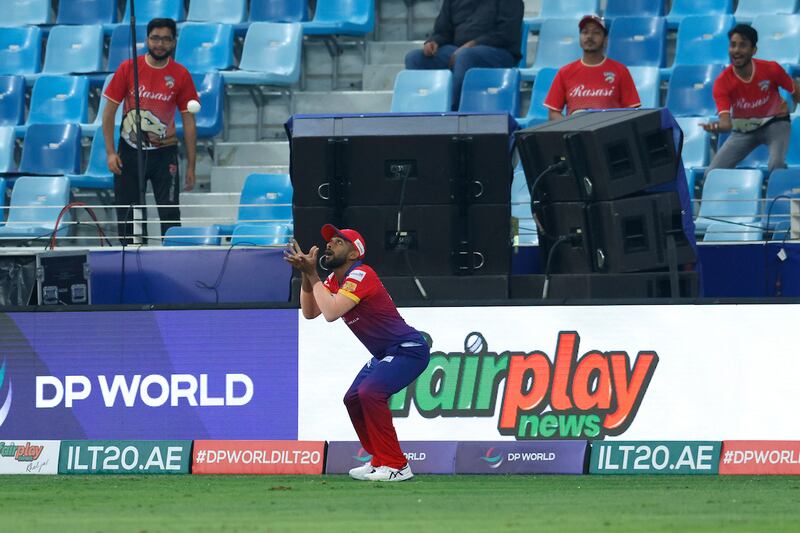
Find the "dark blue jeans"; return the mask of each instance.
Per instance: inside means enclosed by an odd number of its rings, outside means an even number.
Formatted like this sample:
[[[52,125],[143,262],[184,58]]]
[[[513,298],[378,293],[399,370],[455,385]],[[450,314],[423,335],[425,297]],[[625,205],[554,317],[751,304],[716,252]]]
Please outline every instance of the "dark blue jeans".
[[[453,84],[452,111],[458,111],[462,87],[466,71],[474,67],[493,68],[512,68],[517,66],[517,62],[512,54],[504,49],[482,45],[478,45],[471,48],[466,48],[457,53],[453,68]],[[447,69],[451,57],[458,47],[454,45],[443,45],[438,48],[436,55],[429,57],[424,55],[422,49],[413,50],[406,55],[405,62],[405,68],[410,70]]]

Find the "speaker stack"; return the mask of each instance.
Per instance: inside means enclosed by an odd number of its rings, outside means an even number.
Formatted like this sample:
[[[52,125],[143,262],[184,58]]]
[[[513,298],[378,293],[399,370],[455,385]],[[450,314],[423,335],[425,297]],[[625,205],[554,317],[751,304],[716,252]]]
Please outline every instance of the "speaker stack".
[[[507,298],[510,263],[510,185],[512,176],[509,121],[506,115],[449,115],[311,116],[293,118],[291,137],[291,168],[295,237],[305,250],[312,245],[325,246],[319,230],[326,222],[361,232],[367,244],[366,263],[375,269],[396,301],[422,300],[423,296],[415,277],[421,282],[426,298],[434,300]]]
[[[622,110],[580,113],[561,121],[549,122],[517,133],[517,145],[529,188],[533,189],[532,209],[545,230],[539,240],[542,271],[553,277],[549,289],[551,297],[577,298],[584,297],[688,297],[697,295],[697,278],[695,272],[678,272],[680,266],[696,262],[694,250],[683,229],[681,203],[677,192],[647,192],[676,180],[678,159],[671,129],[662,128],[660,110]],[[539,297],[544,278],[523,277],[511,280],[511,297]]]

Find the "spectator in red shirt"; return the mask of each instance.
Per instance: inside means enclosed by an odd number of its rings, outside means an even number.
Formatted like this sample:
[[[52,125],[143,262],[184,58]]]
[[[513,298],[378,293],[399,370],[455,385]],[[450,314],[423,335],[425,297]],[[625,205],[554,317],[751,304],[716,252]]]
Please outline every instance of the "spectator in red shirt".
[[[706,131],[714,133],[732,131],[731,135],[715,155],[705,174],[716,168],[733,168],[759,145],[766,144],[769,149],[768,171],[786,167],[785,159],[788,148],[791,128],[788,105],[779,92],[779,87],[792,94],[794,102],[800,101],[800,92],[791,78],[777,62],[754,59],[758,37],[757,31],[749,26],[739,23],[728,33],[730,65],[720,74],[713,86],[713,94],[720,120],[701,125]]]
[[[566,116],[580,110],[599,109],[635,108],[641,105],[639,96],[629,71],[624,65],[607,57],[605,53],[608,31],[602,19],[594,15],[586,15],[579,22],[579,35],[581,47],[583,51],[582,58],[559,69],[555,77],[544,103],[548,110],[549,120],[558,120],[563,118],[562,111],[566,105]]]

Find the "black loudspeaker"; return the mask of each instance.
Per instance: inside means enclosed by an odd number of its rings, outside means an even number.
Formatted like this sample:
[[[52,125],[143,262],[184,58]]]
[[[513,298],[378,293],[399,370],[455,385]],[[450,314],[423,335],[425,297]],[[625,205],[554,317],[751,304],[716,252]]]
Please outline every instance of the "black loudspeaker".
[[[470,300],[502,300],[507,299],[509,294],[508,276],[504,275],[488,276],[477,275],[473,276],[423,276],[419,277],[420,284],[425,292],[425,299],[435,301],[455,300],[459,301]],[[413,277],[406,276],[400,277],[385,276],[381,280],[397,305],[402,305],[408,303],[418,305],[423,296]]]
[[[686,272],[676,273],[677,281],[677,292],[673,294],[671,276],[669,272],[650,272],[644,273],[609,274],[559,274],[550,276],[548,299],[586,299],[693,298],[698,297],[698,276],[696,272]],[[522,276],[511,276],[509,282],[511,299],[541,299],[545,275],[524,275]]]
[[[550,273],[629,272],[664,269],[670,266],[670,246],[674,246],[676,265],[695,262],[695,254],[683,230],[681,205],[677,193],[669,192],[588,204],[576,202],[549,204],[542,208],[542,223],[548,233],[554,235],[577,235],[569,242],[560,244],[553,252]],[[542,261],[546,261],[549,250],[553,245],[552,240],[542,239],[543,246]]]
[[[321,207],[294,207],[295,237],[304,250],[315,244],[324,250],[325,243],[320,234],[321,226],[329,222],[359,231],[366,242],[366,262],[382,276],[401,276],[415,274],[419,276],[439,276],[465,274],[488,275],[503,275],[509,273],[511,252],[509,242],[510,206],[506,205],[479,205],[468,207],[464,220],[458,207],[452,206],[411,205],[403,208],[402,225],[403,232],[397,236],[397,209],[390,206],[361,206],[345,208],[337,221],[334,209]]]
[[[562,161],[566,163],[561,171],[546,174],[536,186],[535,196],[545,202],[600,201],[620,198],[675,180],[677,160],[672,131],[662,129],[660,112],[656,110],[621,110],[613,111],[578,113],[560,121],[548,122],[516,133],[518,148],[529,187],[548,166]]]
[[[506,115],[473,115],[414,116],[302,117],[293,119],[291,146],[291,169],[294,205],[300,207],[382,205],[399,205],[404,184],[404,204],[445,205],[455,203],[484,204],[501,204],[510,202],[510,185],[513,171],[509,154],[509,121]]]

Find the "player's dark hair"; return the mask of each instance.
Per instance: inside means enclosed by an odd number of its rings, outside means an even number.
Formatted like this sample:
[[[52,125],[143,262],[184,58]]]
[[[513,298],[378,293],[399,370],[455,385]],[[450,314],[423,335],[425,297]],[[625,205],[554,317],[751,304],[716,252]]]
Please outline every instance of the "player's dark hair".
[[[754,48],[757,44],[758,38],[758,34],[756,30],[749,25],[741,24],[736,24],[728,33],[729,40],[735,34],[739,35],[744,39],[749,41]]]
[[[154,18],[148,23],[147,28],[147,35],[149,36],[153,29],[160,28],[167,28],[171,31],[173,39],[176,38],[177,31],[176,27],[176,23],[173,19],[169,18]]]

